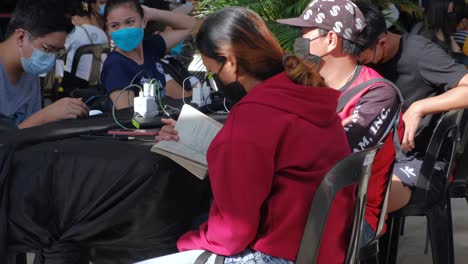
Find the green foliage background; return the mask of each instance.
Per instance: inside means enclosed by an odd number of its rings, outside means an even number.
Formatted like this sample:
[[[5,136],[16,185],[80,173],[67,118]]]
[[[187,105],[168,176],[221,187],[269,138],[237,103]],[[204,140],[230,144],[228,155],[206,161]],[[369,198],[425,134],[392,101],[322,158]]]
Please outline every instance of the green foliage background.
[[[299,16],[308,4],[309,4],[310,0],[201,0],[196,3],[198,16],[203,16],[207,15],[217,10],[230,6],[241,6],[249,8],[259,14],[265,21],[270,29],[275,35],[282,46],[282,47],[291,52],[293,41],[298,35],[298,30],[293,28],[276,23],[276,20],[282,18],[287,18]],[[418,9],[416,4],[410,0],[393,0],[392,2],[399,7],[409,13],[416,13]],[[382,9],[385,8],[387,0],[358,0],[357,2],[366,2],[377,6]]]

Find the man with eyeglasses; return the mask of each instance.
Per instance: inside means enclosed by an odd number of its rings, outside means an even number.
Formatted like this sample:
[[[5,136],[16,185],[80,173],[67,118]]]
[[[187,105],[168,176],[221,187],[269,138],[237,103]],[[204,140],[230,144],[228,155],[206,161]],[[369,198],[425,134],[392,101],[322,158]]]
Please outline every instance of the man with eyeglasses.
[[[41,110],[41,91],[39,75],[48,72],[54,67],[57,56],[65,53],[64,46],[66,37],[73,27],[65,15],[65,9],[62,1],[28,0],[23,0],[18,2],[15,10],[7,28],[6,40],[0,43],[0,114],[10,119],[20,128],[26,128],[66,119],[76,118],[88,115],[89,109],[80,99],[64,98],[46,107]]]

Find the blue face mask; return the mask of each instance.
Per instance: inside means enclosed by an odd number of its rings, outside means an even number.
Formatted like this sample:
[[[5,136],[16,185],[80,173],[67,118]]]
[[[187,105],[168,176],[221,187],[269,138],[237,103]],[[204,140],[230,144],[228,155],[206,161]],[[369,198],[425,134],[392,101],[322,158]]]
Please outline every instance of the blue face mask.
[[[53,67],[55,65],[56,55],[51,53],[48,53],[34,47],[34,51],[29,59],[25,58],[21,53],[21,61],[24,71],[33,74],[38,75],[49,72]]]
[[[124,28],[110,33],[112,39],[117,47],[122,50],[126,52],[132,51],[132,50],[136,49],[141,42],[142,42],[144,34],[143,28],[139,27],[135,28]]]
[[[98,13],[102,16],[104,16],[105,12],[105,7],[106,5],[105,4],[101,4],[100,6],[99,4],[99,9]]]
[[[173,47],[170,52],[172,56],[173,55],[177,55],[181,54],[183,46],[184,43],[182,42],[180,42],[177,46]]]

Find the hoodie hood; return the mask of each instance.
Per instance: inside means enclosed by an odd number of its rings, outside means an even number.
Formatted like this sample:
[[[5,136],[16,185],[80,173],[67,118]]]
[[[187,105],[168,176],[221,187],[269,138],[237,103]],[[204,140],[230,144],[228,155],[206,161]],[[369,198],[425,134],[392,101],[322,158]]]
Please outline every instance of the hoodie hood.
[[[267,80],[256,86],[240,101],[235,106],[244,104],[253,103],[266,105],[298,116],[321,127],[327,126],[331,123],[336,122],[337,117],[336,109],[339,97],[341,93],[335,89],[307,86],[297,84],[290,80],[286,73],[283,72]]]

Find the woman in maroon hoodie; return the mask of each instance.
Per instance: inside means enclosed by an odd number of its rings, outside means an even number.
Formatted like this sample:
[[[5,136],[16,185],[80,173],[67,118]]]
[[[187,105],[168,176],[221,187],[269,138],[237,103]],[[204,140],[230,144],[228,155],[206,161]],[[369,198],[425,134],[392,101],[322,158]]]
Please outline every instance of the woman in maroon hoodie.
[[[213,200],[208,219],[198,230],[185,233],[178,241],[179,250],[184,252],[147,261],[143,263],[192,263],[203,249],[226,257],[225,263],[291,263],[295,261],[306,222],[307,216],[315,191],[326,173],[335,163],[350,153],[346,137],[340,119],[335,110],[340,92],[324,87],[322,79],[315,70],[289,73],[305,75],[312,80],[313,86],[297,85],[284,72],[284,67],[295,65],[297,57],[288,57],[283,67],[283,51],[260,17],[253,12],[243,8],[227,8],[210,15],[202,25],[197,37],[197,44],[208,71],[212,72],[220,90],[233,101],[237,101],[222,129],[210,145],[207,156],[210,181],[213,193]],[[319,254],[319,263],[344,263],[355,201],[353,188],[349,188],[339,193],[331,209]],[[178,140],[174,129],[175,121],[165,120],[169,125],[162,129],[159,140]],[[213,257],[206,263],[213,263]]]

